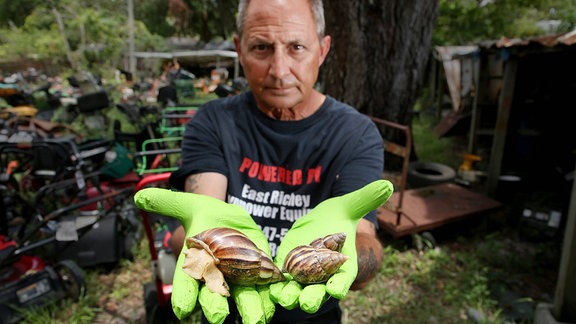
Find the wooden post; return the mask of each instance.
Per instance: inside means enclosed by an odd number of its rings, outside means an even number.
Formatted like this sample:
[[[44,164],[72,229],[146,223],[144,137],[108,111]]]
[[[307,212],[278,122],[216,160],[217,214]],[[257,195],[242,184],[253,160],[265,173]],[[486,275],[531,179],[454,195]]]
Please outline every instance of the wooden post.
[[[472,111],[471,121],[469,134],[468,147],[468,153],[472,154],[476,154],[477,139],[477,135],[479,123],[480,114],[478,106],[478,100],[480,92],[480,75],[481,53],[479,52],[472,56],[473,62],[473,84],[474,90],[473,94]]]
[[[511,57],[505,64],[503,87],[499,98],[497,119],[494,128],[494,134],[489,164],[487,184],[487,194],[492,197],[495,195],[501,171],[501,166],[503,159],[506,139],[508,128],[508,123],[512,108],[517,70],[518,63],[516,58]]]
[[[567,219],[564,237],[561,260],[555,296],[554,307],[554,313],[558,321],[572,323],[576,323],[576,235],[576,181],[573,181],[570,203]]]

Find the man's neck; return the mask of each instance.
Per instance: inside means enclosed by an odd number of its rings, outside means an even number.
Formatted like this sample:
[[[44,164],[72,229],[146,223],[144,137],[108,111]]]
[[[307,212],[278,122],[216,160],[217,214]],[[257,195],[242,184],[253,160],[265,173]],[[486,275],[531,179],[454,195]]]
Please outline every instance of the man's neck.
[[[282,108],[264,108],[259,106],[258,109],[271,118],[279,120],[288,121],[293,121],[302,120],[309,117],[315,113],[320,107],[323,103],[325,99],[325,95],[318,92],[314,92],[309,100],[294,107]]]

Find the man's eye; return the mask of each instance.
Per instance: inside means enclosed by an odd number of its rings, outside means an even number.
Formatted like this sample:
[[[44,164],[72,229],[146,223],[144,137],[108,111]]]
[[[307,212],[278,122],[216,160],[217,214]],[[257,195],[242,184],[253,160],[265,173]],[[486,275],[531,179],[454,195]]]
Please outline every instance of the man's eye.
[[[300,51],[305,49],[305,46],[303,45],[297,44],[295,44],[292,46],[295,51]]]
[[[259,51],[264,51],[268,49],[269,47],[268,45],[264,44],[258,44],[253,47],[254,50]]]

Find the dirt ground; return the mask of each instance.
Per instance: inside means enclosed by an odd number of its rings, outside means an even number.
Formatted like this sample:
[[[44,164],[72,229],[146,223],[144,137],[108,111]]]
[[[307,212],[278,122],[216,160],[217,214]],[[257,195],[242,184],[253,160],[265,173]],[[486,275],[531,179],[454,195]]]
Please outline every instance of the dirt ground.
[[[149,261],[141,260],[134,260],[134,261],[116,269],[108,273],[98,275],[97,280],[101,288],[105,287],[105,291],[100,296],[97,301],[100,310],[93,323],[120,324],[126,323],[141,324],[146,323],[143,293],[144,283],[149,282],[152,275]]]

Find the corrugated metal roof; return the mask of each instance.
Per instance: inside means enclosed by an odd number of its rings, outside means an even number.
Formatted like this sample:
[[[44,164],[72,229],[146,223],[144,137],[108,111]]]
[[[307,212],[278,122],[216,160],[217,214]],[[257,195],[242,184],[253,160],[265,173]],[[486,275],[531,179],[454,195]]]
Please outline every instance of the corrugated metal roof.
[[[142,58],[163,58],[165,59],[190,57],[195,58],[199,61],[203,59],[212,60],[220,58],[229,58],[236,59],[238,54],[234,51],[222,50],[191,50],[189,51],[183,51],[161,52],[134,52],[135,57]]]
[[[482,42],[479,45],[484,48],[503,48],[526,47],[534,48],[543,47],[551,48],[554,47],[570,46],[576,44],[576,29],[570,32],[527,38],[522,39],[518,38],[510,38],[504,37],[499,40]]]

